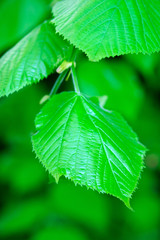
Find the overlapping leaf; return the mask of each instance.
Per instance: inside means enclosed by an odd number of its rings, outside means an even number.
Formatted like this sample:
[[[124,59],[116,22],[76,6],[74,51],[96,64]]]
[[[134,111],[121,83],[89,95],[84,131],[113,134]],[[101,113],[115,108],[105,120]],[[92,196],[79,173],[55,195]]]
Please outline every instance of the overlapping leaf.
[[[146,0],[78,0],[75,1],[71,0],[64,0],[57,3],[54,8],[53,11],[55,18],[53,21],[56,25],[56,30],[76,46],[82,50],[89,56],[90,60],[96,61],[101,59],[101,58],[130,53],[150,53],[160,50],[160,4],[159,0],[154,0],[150,1]]]
[[[76,183],[83,185],[101,192],[109,193],[123,200],[128,207],[129,205],[129,200],[138,180],[142,166],[142,160],[145,150],[144,146],[139,143],[135,134],[123,119],[121,116],[113,112],[103,110],[103,109],[96,105],[91,101],[82,96],[72,92],[63,93],[53,96],[49,101],[42,109],[36,120],[36,133],[33,137],[33,146],[36,153],[39,158],[48,171],[58,180],[61,175],[63,175],[71,179]]]
[[[14,47],[5,54],[0,60],[0,96],[7,95],[22,88],[23,87],[30,84],[35,83],[47,76],[56,68],[69,53],[69,47],[67,42],[63,41],[63,39],[58,35],[55,32],[54,26],[47,21],[41,25],[36,28],[24,38]]]

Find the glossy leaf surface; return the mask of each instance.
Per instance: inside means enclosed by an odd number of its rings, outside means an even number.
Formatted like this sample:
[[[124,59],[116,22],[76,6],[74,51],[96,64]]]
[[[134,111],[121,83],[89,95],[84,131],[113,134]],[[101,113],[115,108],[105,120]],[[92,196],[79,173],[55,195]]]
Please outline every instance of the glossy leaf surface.
[[[70,0],[64,0],[57,3],[53,9],[53,11],[55,18],[53,21],[56,25],[56,30],[77,47],[86,53],[90,60],[97,61],[103,58],[118,55],[130,53],[151,53],[160,50],[160,5],[159,0],[154,0],[150,1],[146,0],[101,0],[78,0],[74,1]]]
[[[145,150],[144,146],[139,143],[135,134],[124,120],[119,114],[105,110],[84,97],[73,92],[64,93],[53,96],[43,108],[36,118],[36,133],[33,137],[33,147],[38,157],[49,172],[54,176],[57,181],[61,175],[73,180],[74,182],[104,193],[108,193],[119,198],[124,201],[127,206],[129,206],[129,200],[138,180],[142,166],[142,160]]]
[[[0,60],[0,96],[7,95],[16,91],[27,85],[38,82],[39,81],[53,72],[54,70],[63,60],[67,56],[69,49],[68,43],[67,43],[58,35],[55,32],[54,26],[47,21],[41,25],[36,28],[25,37],[16,45],[2,56]]]

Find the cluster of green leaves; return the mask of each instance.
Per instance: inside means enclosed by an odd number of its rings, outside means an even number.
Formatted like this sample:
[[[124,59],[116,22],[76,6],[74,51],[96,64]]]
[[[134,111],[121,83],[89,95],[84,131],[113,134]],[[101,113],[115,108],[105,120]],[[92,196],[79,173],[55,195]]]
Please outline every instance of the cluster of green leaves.
[[[54,72],[62,63],[72,61],[66,67],[71,66],[70,70],[76,92],[63,93],[51,96],[36,118],[36,132],[33,136],[32,141],[34,150],[42,163],[50,173],[57,181],[62,174],[80,185],[84,185],[97,191],[111,194],[123,200],[126,205],[130,207],[129,200],[137,184],[143,164],[143,157],[145,153],[145,147],[140,144],[136,135],[120,115],[109,110],[103,108],[107,106],[106,102],[107,96],[95,94],[98,98],[91,98],[80,91],[78,86],[79,76],[77,80],[74,60],[73,56],[75,51],[71,43],[76,47],[85,52],[91,61],[97,61],[103,58],[118,55],[130,53],[152,53],[160,50],[160,29],[159,31],[160,18],[159,13],[160,9],[159,0],[154,0],[151,2],[144,0],[136,1],[132,0],[128,1],[124,0],[120,1],[116,0],[109,1],[105,0],[85,1],[79,0],[75,1],[71,0],[62,0],[53,5],[53,12],[54,18],[43,23],[37,27],[26,36],[10,50],[4,54],[0,60],[0,96],[7,95],[16,91],[29,84],[36,83]],[[55,85],[54,90],[58,88],[65,76],[62,72]],[[112,72],[112,66],[108,66],[110,72]],[[131,86],[135,84],[126,82]],[[99,81],[100,76],[97,76],[97,81]],[[102,70],[106,68],[102,64]],[[113,93],[108,92],[108,96]],[[80,64],[78,60],[76,65]]]
[[[83,240],[104,239],[108,238],[115,239],[126,240],[132,236],[132,240],[144,238],[158,240],[159,218],[158,177],[160,166],[156,165],[156,158],[160,157],[160,151],[159,147],[160,137],[160,127],[159,123],[160,119],[159,106],[153,101],[152,103],[148,93],[146,98],[142,96],[137,103],[139,105],[139,111],[134,107],[135,115],[133,119],[130,115],[129,121],[134,123],[134,128],[143,141],[150,149],[146,161],[147,164],[140,182],[139,188],[131,202],[135,212],[128,211],[119,200],[105,194],[100,194],[96,191],[88,190],[84,187],[76,186],[71,182],[61,177],[58,184],[48,184],[48,174],[43,167],[35,158],[30,141],[30,136],[34,128],[34,121],[35,115],[40,109],[39,101],[49,89],[48,83],[53,79],[49,79],[42,81],[38,84],[27,87],[7,98],[1,98],[0,103],[0,110],[1,114],[0,121],[0,189],[1,195],[0,202],[1,206],[0,221],[0,239],[6,240],[11,239],[21,240],[26,238],[30,240],[63,239]],[[136,86],[128,89],[128,94],[124,98],[129,101],[129,96],[133,90],[141,92],[140,86]],[[77,70],[81,84],[83,81],[84,63],[83,67],[79,66]],[[119,59],[119,63],[123,63],[122,71],[124,72],[128,65],[123,59]],[[116,83],[113,89],[121,83],[121,79],[115,76]],[[111,81],[107,76],[102,80],[106,83]],[[68,80],[67,85],[71,89],[72,82]],[[123,88],[121,88],[119,93],[123,99]],[[128,87],[132,74],[126,81]],[[87,94],[91,93],[93,87],[89,87]],[[92,64],[85,59],[86,66]],[[116,225],[117,222],[123,222],[122,226]],[[91,85],[91,80],[93,76],[87,77]],[[96,64],[98,70],[98,63],[92,63],[94,67]],[[115,96],[114,100],[118,100],[119,96]],[[82,83],[80,90],[84,90]],[[110,60],[104,61],[109,64]],[[52,78],[56,77],[55,73]],[[130,108],[129,104],[126,108]],[[112,231],[116,227],[116,231]],[[99,67],[101,70],[101,63]]]

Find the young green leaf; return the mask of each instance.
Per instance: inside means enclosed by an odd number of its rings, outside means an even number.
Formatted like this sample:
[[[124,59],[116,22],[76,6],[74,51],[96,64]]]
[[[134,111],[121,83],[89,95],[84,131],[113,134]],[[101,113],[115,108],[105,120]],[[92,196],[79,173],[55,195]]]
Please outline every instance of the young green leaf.
[[[49,101],[42,109],[36,119],[36,133],[32,138],[34,150],[42,163],[50,173],[54,176],[57,181],[61,175],[73,180],[77,184],[84,185],[100,192],[112,194],[124,201],[127,206],[129,206],[129,200],[138,180],[142,166],[142,159],[145,152],[144,146],[139,143],[135,134],[119,114],[110,111],[106,111],[83,96],[73,92],[65,92],[54,96]]]
[[[56,26],[56,30],[77,47],[83,51],[89,56],[90,60],[97,61],[101,59],[101,58],[130,53],[150,53],[160,50],[160,5],[159,0],[154,0],[150,1],[146,0],[94,0],[79,0],[75,1],[69,0],[64,0],[57,3],[53,9],[53,11],[55,18],[53,21]]]
[[[48,20],[36,28],[25,37],[16,45],[5,54],[0,60],[0,96],[7,95],[22,88],[27,85],[37,82],[52,73],[55,68],[66,58],[69,51],[69,46],[67,42],[63,41],[63,39],[55,33],[54,27]]]

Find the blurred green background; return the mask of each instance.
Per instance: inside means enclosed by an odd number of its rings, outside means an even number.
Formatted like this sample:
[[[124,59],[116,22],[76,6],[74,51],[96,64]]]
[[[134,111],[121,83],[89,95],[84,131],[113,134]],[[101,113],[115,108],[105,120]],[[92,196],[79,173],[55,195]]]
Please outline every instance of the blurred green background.
[[[56,78],[56,74],[50,76],[39,84],[28,87],[12,95],[0,99],[0,239],[7,240],[59,240],[63,239],[70,240],[104,240],[108,239],[137,240],[158,240],[160,228],[160,106],[160,54],[154,54],[150,56],[140,55],[128,55],[117,58],[104,60],[98,63],[91,63],[81,54],[77,63],[77,73],[81,91],[90,96],[101,96],[101,100],[106,108],[115,110],[121,113],[136,132],[141,142],[147,146],[148,150],[145,160],[145,167],[136,191],[133,195],[131,202],[134,212],[127,209],[121,201],[111,196],[97,193],[84,187],[76,186],[70,181],[61,178],[59,184],[55,183],[35,157],[32,148],[30,139],[34,129],[34,119],[41,107],[39,103],[44,95],[48,94]],[[0,0],[0,56],[11,47],[33,28],[46,19],[51,17],[51,0]],[[60,90],[72,90],[72,84],[70,80],[65,82]]]

